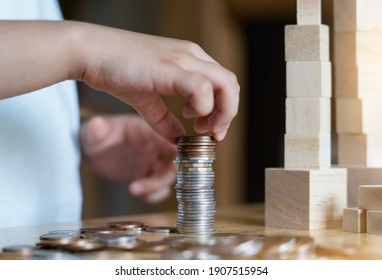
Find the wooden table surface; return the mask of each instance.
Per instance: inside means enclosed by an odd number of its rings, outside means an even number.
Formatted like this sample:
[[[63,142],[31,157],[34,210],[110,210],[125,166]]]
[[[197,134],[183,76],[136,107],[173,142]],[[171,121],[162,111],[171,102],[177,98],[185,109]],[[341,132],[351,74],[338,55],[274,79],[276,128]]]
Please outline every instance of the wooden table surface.
[[[232,233],[249,234],[272,235],[308,236],[313,238],[317,246],[327,249],[333,252],[340,252],[339,256],[346,256],[347,252],[352,252],[349,258],[362,259],[382,259],[382,236],[376,235],[351,233],[342,231],[341,227],[329,229],[309,231],[269,228],[264,227],[264,204],[252,204],[250,205],[241,205],[233,206],[217,209],[215,224],[216,233]],[[82,227],[101,226],[107,222],[127,220],[134,220],[141,221],[150,226],[175,226],[176,222],[176,212],[167,212],[165,213],[159,213],[125,216],[88,220],[77,223],[62,224],[7,228],[0,229],[0,248],[12,245],[28,244],[33,245],[38,242],[39,236],[52,230],[63,229],[78,229]],[[158,259],[158,254],[151,254],[125,252],[116,254],[112,254],[103,252],[85,253],[85,256],[91,259]],[[143,232],[139,237],[148,241],[162,240],[165,234]]]

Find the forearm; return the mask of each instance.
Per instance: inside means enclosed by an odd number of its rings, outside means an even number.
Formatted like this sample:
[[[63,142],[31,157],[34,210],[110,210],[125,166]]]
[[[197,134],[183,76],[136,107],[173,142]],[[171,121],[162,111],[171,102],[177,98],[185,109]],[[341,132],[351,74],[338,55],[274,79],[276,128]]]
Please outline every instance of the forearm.
[[[81,48],[78,47],[81,43],[82,24],[74,22],[54,21],[0,21],[0,65],[1,69],[0,80],[0,99],[14,96],[42,88],[61,81],[69,79],[77,79],[85,66],[84,57],[81,53]]]

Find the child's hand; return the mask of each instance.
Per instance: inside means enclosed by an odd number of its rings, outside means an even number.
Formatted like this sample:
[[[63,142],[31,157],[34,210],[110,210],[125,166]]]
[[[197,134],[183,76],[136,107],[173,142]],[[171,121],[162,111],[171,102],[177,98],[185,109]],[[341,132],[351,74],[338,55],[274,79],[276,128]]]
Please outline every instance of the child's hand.
[[[197,45],[189,42],[147,35],[114,29],[89,25],[84,40],[84,45],[87,61],[85,66],[82,70],[80,78],[93,87],[108,92],[134,107],[154,130],[167,139],[175,143],[176,138],[184,134],[184,129],[180,123],[169,111],[159,95],[179,95],[187,98],[187,102],[183,108],[183,115],[187,118],[196,118],[194,129],[200,133],[211,131],[217,140],[222,140],[225,136],[230,123],[237,113],[239,98],[239,86],[235,75],[221,66],[209,56]]]

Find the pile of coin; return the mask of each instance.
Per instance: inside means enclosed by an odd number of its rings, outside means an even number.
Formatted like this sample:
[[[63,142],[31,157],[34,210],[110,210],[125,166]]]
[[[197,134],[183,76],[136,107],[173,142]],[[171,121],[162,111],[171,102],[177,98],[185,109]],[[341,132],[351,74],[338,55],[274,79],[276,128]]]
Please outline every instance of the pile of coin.
[[[216,140],[210,136],[185,136],[179,138],[177,149],[177,156],[175,162],[178,168],[177,182],[175,187],[176,191],[176,196],[178,201],[177,228],[178,232],[185,234],[212,234],[214,231],[214,220],[216,211],[214,193],[214,180],[215,174],[213,170],[213,164],[215,160],[215,156]]]
[[[210,260],[223,259],[227,260],[250,259],[282,260],[305,259],[364,259],[369,257],[363,256],[359,248],[343,246],[338,248],[317,246],[311,237],[277,235],[273,236],[259,235],[251,233],[240,234],[236,233],[217,233],[209,235],[183,235],[176,233],[174,227],[160,226],[149,227],[138,221],[124,221],[120,222],[112,222],[101,226],[82,228],[78,230],[53,230],[40,236],[38,244],[32,245],[15,245],[4,247],[0,253],[0,260],[31,259],[35,260],[58,259],[121,259],[132,258],[141,259],[190,260],[194,259],[201,260]],[[381,259],[381,256],[373,256],[377,259]]]

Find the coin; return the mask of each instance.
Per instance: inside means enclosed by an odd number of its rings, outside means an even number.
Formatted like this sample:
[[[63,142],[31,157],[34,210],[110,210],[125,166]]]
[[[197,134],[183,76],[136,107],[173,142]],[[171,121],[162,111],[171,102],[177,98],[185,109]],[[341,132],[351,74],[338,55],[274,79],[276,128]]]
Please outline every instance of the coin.
[[[176,227],[168,227],[160,226],[157,226],[153,227],[147,227],[146,226],[145,231],[149,232],[160,233],[172,233],[177,232],[177,231]]]
[[[107,223],[107,226],[110,227],[115,228],[119,230],[123,230],[136,229],[142,230],[144,228],[144,224],[142,222],[136,221],[123,221],[119,222],[115,222]]]
[[[76,241],[80,239],[80,235],[74,235],[71,233],[66,233],[58,232],[60,233],[55,232],[57,233],[52,233],[44,234],[40,236],[40,242],[37,244],[41,246],[54,247],[59,247],[59,246],[68,244],[74,241]]]
[[[90,227],[88,228],[81,228],[80,231],[81,234],[96,233],[110,234],[114,234],[118,232],[117,231],[115,228],[107,227]]]
[[[12,253],[16,253],[24,255],[26,254],[30,254],[34,251],[38,249],[38,247],[30,245],[12,245],[10,246],[4,247],[2,250],[2,252]]]
[[[52,230],[54,231],[49,231],[49,234],[61,234],[74,235],[78,235],[81,233],[77,230]]]
[[[73,252],[86,252],[90,251],[99,250],[105,248],[105,245],[95,240],[87,239],[80,239],[62,246],[59,249],[66,250]]]

